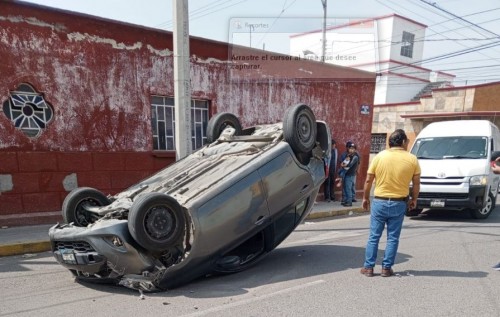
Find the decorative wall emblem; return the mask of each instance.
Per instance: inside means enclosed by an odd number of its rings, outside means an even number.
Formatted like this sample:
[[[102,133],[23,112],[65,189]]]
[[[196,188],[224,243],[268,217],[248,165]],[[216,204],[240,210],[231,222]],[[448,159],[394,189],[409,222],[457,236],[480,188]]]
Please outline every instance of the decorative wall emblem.
[[[53,109],[51,105],[45,101],[43,95],[36,92],[36,90],[29,84],[24,83],[19,85],[15,91],[10,91],[8,100],[3,103],[3,112],[16,128],[21,130],[26,135],[29,137],[38,137],[53,117]]]
[[[364,115],[369,115],[370,113],[370,106],[366,104],[362,104],[360,107],[360,113]]]

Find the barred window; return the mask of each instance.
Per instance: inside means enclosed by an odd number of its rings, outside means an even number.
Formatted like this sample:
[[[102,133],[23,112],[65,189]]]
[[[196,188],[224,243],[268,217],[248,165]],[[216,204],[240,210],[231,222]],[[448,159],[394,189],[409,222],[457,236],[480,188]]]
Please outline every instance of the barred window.
[[[175,118],[174,97],[157,96],[152,96],[152,101],[151,105],[152,109],[152,113],[151,122],[153,138],[153,150],[160,150],[175,151]],[[191,100],[191,126],[192,148],[194,150],[201,148],[206,142],[206,130],[208,122],[208,114],[209,102],[206,100]]]
[[[413,54],[414,40],[415,35],[411,33],[404,31],[403,32],[402,37],[401,56],[405,56],[411,58],[412,58]]]
[[[387,135],[387,134],[383,133],[385,134],[372,134],[371,137],[371,144],[370,153],[378,153],[386,149]]]

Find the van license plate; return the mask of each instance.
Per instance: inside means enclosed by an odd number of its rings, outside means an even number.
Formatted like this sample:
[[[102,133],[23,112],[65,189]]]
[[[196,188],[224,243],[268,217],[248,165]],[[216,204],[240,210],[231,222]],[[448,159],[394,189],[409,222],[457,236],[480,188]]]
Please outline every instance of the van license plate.
[[[445,207],[445,200],[431,200],[430,205],[430,207]]]

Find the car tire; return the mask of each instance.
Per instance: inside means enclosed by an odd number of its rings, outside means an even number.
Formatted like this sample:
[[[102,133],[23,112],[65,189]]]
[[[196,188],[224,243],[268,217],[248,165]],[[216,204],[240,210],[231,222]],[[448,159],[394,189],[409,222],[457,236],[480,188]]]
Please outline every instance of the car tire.
[[[285,140],[296,154],[301,153],[308,153],[313,149],[316,143],[317,129],[316,120],[314,114],[310,108],[310,107],[304,104],[298,104],[289,108],[288,108],[285,114],[283,122],[283,131]]]
[[[423,209],[407,209],[405,213],[405,215],[409,217],[413,217],[417,216],[421,213]]]
[[[76,226],[81,227],[85,227],[90,224],[93,223],[100,218],[99,216],[90,212],[85,209],[85,205],[96,206],[106,206],[110,204],[110,200],[101,192],[93,188],[85,187],[81,187],[72,190],[64,199],[62,207],[62,215],[64,223],[72,223]]]
[[[128,227],[132,236],[137,243],[144,248],[151,251],[163,251],[180,242],[185,233],[186,219],[185,215],[181,207],[175,199],[168,195],[160,193],[147,193],[137,199],[131,206],[128,217]]]
[[[208,123],[206,132],[207,138],[207,142],[211,143],[217,140],[226,127],[231,127],[235,129],[235,135],[240,135],[242,131],[242,127],[240,122],[238,118],[233,114],[225,112],[222,113],[218,113],[211,118]]]
[[[470,212],[471,217],[475,219],[486,219],[491,213],[495,206],[495,197],[490,193],[489,193],[486,201],[483,208],[479,209],[471,209]]]

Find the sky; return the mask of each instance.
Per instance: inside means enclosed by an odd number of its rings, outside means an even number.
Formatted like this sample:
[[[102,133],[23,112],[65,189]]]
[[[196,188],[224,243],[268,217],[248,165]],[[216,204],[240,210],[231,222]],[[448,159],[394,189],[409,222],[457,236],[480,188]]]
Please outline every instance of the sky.
[[[345,19],[369,18],[393,14],[398,14],[428,26],[424,46],[423,67],[456,75],[454,86],[473,85],[500,80],[500,0],[327,0],[327,24],[334,24]],[[322,0],[189,0],[189,35],[215,40],[245,45],[288,54],[290,49],[289,44],[283,41],[283,34],[321,29],[323,18],[323,9]],[[173,26],[172,0],[29,0],[25,1],[149,27],[172,31]],[[267,24],[266,30],[259,30],[257,26],[250,28],[248,33],[233,33],[234,21],[250,21]]]

